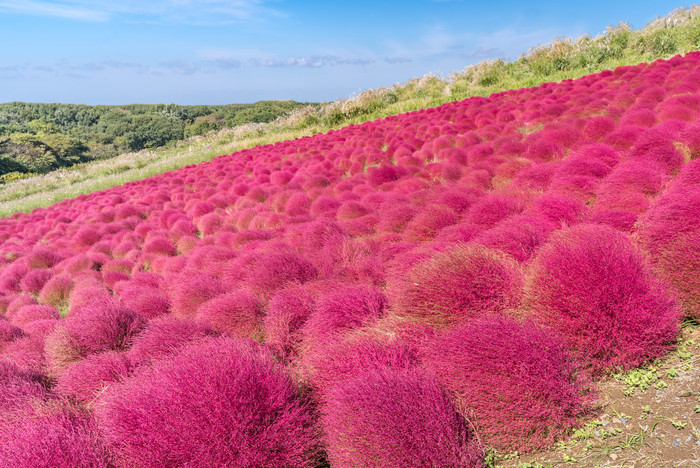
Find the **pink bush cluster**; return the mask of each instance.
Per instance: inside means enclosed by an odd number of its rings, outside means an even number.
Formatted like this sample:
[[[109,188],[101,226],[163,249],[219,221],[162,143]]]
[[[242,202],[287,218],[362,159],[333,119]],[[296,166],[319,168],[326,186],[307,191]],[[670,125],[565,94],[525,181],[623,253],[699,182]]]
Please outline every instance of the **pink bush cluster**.
[[[591,385],[587,378],[659,358],[673,346],[683,316],[700,317],[700,164],[700,96],[700,53],[619,68],[576,79],[478,97],[240,152],[0,220],[0,436],[16,438],[16,445],[0,452],[1,465],[28,466],[49,450],[54,467],[85,459],[85,466],[211,466],[312,466],[329,461],[334,466],[479,466],[485,445],[510,450],[536,450],[566,436],[589,411]],[[28,449],[22,434],[46,435],[47,444]],[[74,448],[55,447],[57,437],[72,441]],[[51,402],[51,410],[37,412],[38,402]],[[21,452],[29,458],[6,458]]]

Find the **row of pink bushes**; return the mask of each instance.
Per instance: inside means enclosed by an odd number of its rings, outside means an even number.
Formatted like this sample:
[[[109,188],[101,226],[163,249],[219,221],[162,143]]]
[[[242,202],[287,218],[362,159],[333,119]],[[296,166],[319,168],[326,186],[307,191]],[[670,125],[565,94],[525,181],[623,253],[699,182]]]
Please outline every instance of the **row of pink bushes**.
[[[485,449],[535,451],[561,440],[595,410],[595,381],[613,370],[628,369],[664,355],[673,346],[683,317],[700,318],[700,122],[700,52],[569,80],[466,100],[295,140],[259,147],[0,220],[0,439],[0,466],[28,467],[177,466],[482,466]]]

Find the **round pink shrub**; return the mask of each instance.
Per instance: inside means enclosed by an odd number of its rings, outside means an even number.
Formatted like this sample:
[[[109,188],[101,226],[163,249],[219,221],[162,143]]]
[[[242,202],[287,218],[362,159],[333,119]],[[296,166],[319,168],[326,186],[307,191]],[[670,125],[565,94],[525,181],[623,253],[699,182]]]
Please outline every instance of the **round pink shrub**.
[[[19,283],[21,291],[27,294],[31,294],[38,295],[39,293],[46,283],[53,275],[52,271],[45,269],[33,269],[23,276]]]
[[[27,263],[30,269],[45,269],[53,267],[62,260],[61,256],[49,247],[44,246],[34,247],[32,252],[27,255]]]
[[[515,307],[519,303],[521,288],[521,274],[516,262],[501,253],[477,244],[463,244],[439,253],[415,265],[393,288],[393,303],[397,313],[402,316],[440,326],[446,326],[490,312],[499,311]]]
[[[176,254],[176,249],[173,243],[168,239],[164,237],[154,237],[145,242],[143,249],[143,252],[147,254],[160,255],[171,256]]]
[[[700,185],[692,186],[681,185],[658,198],[639,221],[638,238],[640,246],[645,251],[654,270],[667,281],[678,294],[684,310],[687,315],[696,319],[700,318],[700,257],[697,247],[700,241]]]
[[[53,307],[59,310],[66,309],[69,304],[69,296],[71,291],[74,286],[74,282],[69,275],[62,274],[53,276],[50,280],[48,280],[39,293],[39,302]]]
[[[26,371],[21,369],[17,365],[6,358],[0,358],[0,410],[4,416],[0,420],[1,421],[5,420],[6,416],[12,412],[25,409],[31,406],[32,401],[45,399],[48,393],[40,374]]]
[[[213,275],[196,271],[182,273],[174,277],[169,287],[169,295],[171,303],[171,311],[173,315],[184,317],[190,317],[194,316],[198,307],[203,303],[221,294],[225,293],[225,288],[222,282],[218,278]]]
[[[653,276],[642,255],[624,234],[607,226],[582,224],[559,232],[539,251],[528,274],[525,291],[526,303],[536,321],[560,334],[575,353],[598,374],[608,370],[627,369],[663,355],[669,350],[678,332],[681,313],[665,285]]]
[[[322,420],[330,464],[335,467],[426,467],[483,467],[483,451],[475,440],[468,425],[434,379],[420,368],[400,369],[382,368],[373,371],[361,373],[353,379],[344,382],[330,392],[327,403],[323,409]]]
[[[154,363],[152,367],[112,387],[105,393],[96,407],[96,414],[102,432],[116,456],[126,466],[160,467],[164,466],[231,467],[264,466],[316,467],[319,445],[316,428],[309,408],[297,395],[297,389],[287,372],[262,348],[248,341],[225,338],[208,338],[183,348],[173,356]]]
[[[505,452],[515,451],[524,452],[545,449],[580,425],[580,417],[589,413],[593,401],[590,382],[579,376],[577,365],[568,353],[565,345],[558,336],[529,322],[521,323],[509,318],[492,316],[479,318],[465,323],[436,338],[422,349],[425,365],[454,396],[475,426],[484,444]]]
[[[59,314],[57,310],[50,306],[44,305],[25,305],[17,310],[13,315],[10,321],[13,325],[20,327],[24,327],[33,321],[51,319],[59,319]]]
[[[511,215],[521,212],[523,208],[523,202],[516,196],[497,193],[491,193],[481,198],[472,205],[467,212],[465,220],[471,223],[488,228],[494,226],[495,224]]]
[[[19,468],[106,468],[110,465],[107,451],[100,441],[99,434],[93,418],[79,409],[51,403],[30,412],[24,412],[18,417],[3,419],[0,423],[0,438],[4,441],[0,446],[0,466]]]
[[[588,119],[583,129],[583,136],[588,139],[593,140],[600,140],[615,129],[616,123],[613,118],[605,116],[597,116]]]
[[[403,232],[407,239],[412,240],[428,240],[434,238],[440,230],[446,227],[457,223],[459,219],[457,213],[451,208],[445,205],[432,204],[425,207],[420,211],[407,223]]]
[[[242,289],[217,296],[202,304],[198,308],[195,318],[209,325],[214,329],[230,336],[237,336],[254,338],[259,337],[262,326],[262,305],[256,296],[249,291]]]
[[[287,251],[282,251],[278,252],[267,252],[261,256],[248,276],[247,283],[254,291],[266,296],[278,289],[282,288],[291,283],[304,283],[312,280],[316,278],[318,274],[316,268],[310,261],[295,253]]]
[[[271,298],[267,305],[263,323],[263,328],[266,344],[280,356],[290,360],[295,359],[298,354],[298,346],[301,340],[301,328],[313,311],[316,301],[305,286],[291,286],[284,289],[278,290]]]
[[[133,367],[148,364],[174,352],[185,344],[210,336],[214,336],[218,334],[205,324],[197,322],[192,319],[179,318],[171,316],[164,316],[151,319],[139,334],[134,337],[132,346],[126,353]]]
[[[116,351],[107,351],[107,352],[91,355],[68,366],[63,374],[59,376],[54,390],[59,394],[73,399],[83,404],[89,404],[109,385],[119,381],[126,377],[130,371],[130,362],[124,354]]]
[[[144,327],[143,319],[135,313],[123,307],[113,300],[97,300],[75,309],[46,337],[45,350],[51,374],[60,375],[70,363],[89,355],[111,350],[118,351],[128,349],[134,336]]]
[[[546,193],[534,199],[524,210],[525,215],[541,217],[560,226],[574,224],[580,220],[586,208],[583,203],[575,199],[561,194],[551,193]]]
[[[122,295],[121,301],[127,308],[132,310],[143,318],[147,320],[167,314],[170,309],[170,302],[168,296],[156,289],[150,288],[142,288],[128,295]]]
[[[548,220],[524,215],[516,215],[503,220],[490,229],[481,233],[475,237],[474,242],[508,254],[520,262],[527,261],[546,240],[551,232],[555,230],[556,226]]]
[[[323,401],[330,392],[343,382],[361,375],[386,367],[398,369],[408,369],[419,365],[417,356],[414,350],[403,341],[395,340],[390,340],[385,337],[366,332],[360,332],[356,334],[351,334],[346,339],[329,343],[328,346],[323,346],[310,356],[309,363],[311,384],[318,396]]]
[[[382,317],[385,313],[388,302],[387,298],[382,291],[374,287],[362,285],[343,285],[335,288],[318,298],[315,308],[304,326],[302,331],[305,341],[316,343],[327,340],[335,335],[345,332],[354,328],[358,328]]]
[[[12,324],[3,318],[0,318],[0,352],[4,348],[6,344],[14,341],[25,336],[25,335],[22,329]]]
[[[414,217],[417,211],[414,207],[407,203],[385,203],[380,208],[378,213],[379,217],[379,221],[376,226],[377,232],[401,232],[409,221]]]

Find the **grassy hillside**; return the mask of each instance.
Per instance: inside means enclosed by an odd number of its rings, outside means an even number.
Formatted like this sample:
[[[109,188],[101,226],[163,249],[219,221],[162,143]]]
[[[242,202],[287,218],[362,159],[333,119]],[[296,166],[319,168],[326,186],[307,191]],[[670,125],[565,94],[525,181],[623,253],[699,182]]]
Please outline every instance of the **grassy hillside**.
[[[254,146],[327,131],[331,129],[476,96],[485,96],[505,90],[534,86],[542,83],[574,78],[623,65],[636,64],[700,49],[700,6],[676,10],[636,31],[624,23],[610,27],[600,35],[575,38],[557,38],[549,43],[536,48],[512,62],[502,60],[486,61],[470,66],[447,77],[428,75],[391,86],[367,91],[357,96],[318,106],[304,106],[269,123],[248,123],[207,133],[167,147],[126,153],[108,161],[82,163],[43,175],[17,180],[17,173],[6,176],[4,185],[0,185],[0,217],[48,205],[64,199],[132,181],[187,165],[211,159],[215,156]]]

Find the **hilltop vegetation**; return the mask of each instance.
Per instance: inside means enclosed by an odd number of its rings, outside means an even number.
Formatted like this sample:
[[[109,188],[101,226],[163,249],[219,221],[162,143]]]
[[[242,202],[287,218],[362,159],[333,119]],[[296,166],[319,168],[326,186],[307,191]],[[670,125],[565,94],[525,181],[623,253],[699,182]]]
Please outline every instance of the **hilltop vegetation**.
[[[283,114],[309,104],[290,101],[261,101],[253,104],[209,105],[185,106],[173,104],[136,104],[121,106],[94,106],[67,104],[49,104],[16,102],[0,104],[0,176],[10,173],[45,173],[58,168],[71,166],[77,163],[110,158],[125,152],[164,146],[174,141],[203,134],[209,131],[249,123],[268,123]]]

